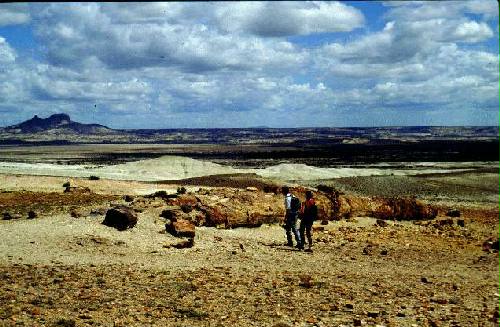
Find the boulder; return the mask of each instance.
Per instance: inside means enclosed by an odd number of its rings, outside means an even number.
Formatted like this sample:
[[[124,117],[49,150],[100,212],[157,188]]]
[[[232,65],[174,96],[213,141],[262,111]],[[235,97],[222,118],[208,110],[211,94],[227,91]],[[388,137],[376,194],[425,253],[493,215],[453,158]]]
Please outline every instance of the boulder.
[[[116,207],[109,209],[106,214],[104,221],[101,223],[109,227],[113,227],[121,231],[125,230],[128,228],[133,228],[137,223],[137,216],[135,212],[129,208],[124,206],[116,206]]]
[[[180,220],[172,221],[168,220],[166,225],[165,226],[166,230],[171,234],[178,237],[188,237],[193,238],[195,235],[195,225],[191,222],[187,220],[183,219],[178,219]]]

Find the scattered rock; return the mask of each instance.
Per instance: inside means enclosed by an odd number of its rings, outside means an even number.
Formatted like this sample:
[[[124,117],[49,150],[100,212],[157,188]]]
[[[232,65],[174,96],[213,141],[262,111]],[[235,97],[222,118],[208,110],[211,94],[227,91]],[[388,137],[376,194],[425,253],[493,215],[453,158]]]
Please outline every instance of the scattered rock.
[[[493,238],[490,238],[483,242],[482,246],[483,250],[488,252],[492,251],[495,252],[499,252],[499,239],[494,240]]]
[[[86,187],[73,187],[69,186],[65,188],[64,192],[67,193],[71,192],[76,193],[91,193],[91,192],[90,188]]]
[[[124,197],[124,201],[126,202],[130,202],[134,201],[134,197],[130,195],[125,195]]]
[[[457,209],[450,209],[446,214],[446,216],[451,217],[459,217],[461,216],[461,212]]]
[[[382,227],[387,227],[388,225],[388,224],[385,220],[379,219],[376,220],[376,225]]]
[[[444,219],[437,219],[435,222],[436,225],[437,223],[437,226],[452,226],[454,223],[455,222],[451,219],[448,218]]]
[[[190,213],[193,209],[192,205],[188,204],[182,204],[181,206],[181,210],[185,213]]]
[[[92,175],[90,177],[89,175],[89,180],[100,180],[100,177]]]
[[[37,215],[35,211],[31,210],[28,212],[28,219],[33,219],[37,217]]]
[[[292,326],[286,323],[282,322],[275,324],[271,327],[292,327]]]
[[[458,219],[456,222],[458,226],[463,227],[465,227],[465,220],[463,219]]]
[[[4,212],[3,215],[3,220],[9,220],[13,219],[12,215],[8,212]]]
[[[299,286],[306,288],[311,288],[313,284],[311,275],[300,275],[299,277],[300,283],[299,281]]]
[[[345,304],[345,307],[348,309],[354,309],[354,305],[352,303],[348,302]]]
[[[181,212],[179,209],[179,207],[169,207],[165,209],[160,213],[160,217],[173,221],[177,220],[181,216]]]
[[[93,209],[90,211],[90,215],[105,215],[107,211],[107,209],[103,207],[101,208],[97,208]]]
[[[425,277],[421,277],[421,281],[422,283],[426,283],[426,284],[431,282]]]
[[[324,231],[325,229],[325,227],[323,226],[313,226],[312,228],[313,232],[317,232]]]
[[[368,245],[364,247],[363,252],[364,255],[372,255],[374,251],[374,249],[372,245]]]
[[[164,245],[164,248],[173,248],[171,247],[178,249],[190,248],[194,246],[194,239],[192,238],[187,238],[189,239],[184,239],[179,241],[179,242],[172,244]]]
[[[105,217],[104,221],[101,223],[109,227],[113,227],[121,231],[125,230],[128,228],[133,228],[137,223],[137,215],[130,208],[123,206],[118,206],[108,210]]]
[[[78,218],[84,217],[88,216],[89,212],[86,210],[82,208],[74,208],[70,210],[70,213],[71,217]]]
[[[356,326],[362,326],[362,322],[363,323],[361,319],[357,318],[354,318],[353,321],[353,325]]]
[[[246,187],[246,189],[247,191],[256,192],[258,191],[258,188],[257,187],[249,186],[250,187]]]
[[[388,250],[384,249],[382,249],[380,253],[382,255],[387,255],[388,254]]]
[[[56,326],[69,327],[75,327],[76,325],[75,319],[74,321],[73,319],[59,318],[55,323]]]
[[[367,312],[368,317],[375,318],[377,318],[380,314],[380,312],[378,311],[368,311],[368,314]]]

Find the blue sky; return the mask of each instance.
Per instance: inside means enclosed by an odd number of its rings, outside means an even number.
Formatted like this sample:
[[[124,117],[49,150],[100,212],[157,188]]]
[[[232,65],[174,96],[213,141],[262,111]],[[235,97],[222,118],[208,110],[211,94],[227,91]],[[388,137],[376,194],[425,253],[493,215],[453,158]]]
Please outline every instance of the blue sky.
[[[472,0],[468,1],[395,1],[299,2],[79,3],[28,3],[0,4],[0,126],[15,124],[36,114],[42,117],[61,112],[68,113],[75,121],[100,123],[116,128],[242,127],[363,126],[435,125],[499,125],[499,93],[498,6],[496,0]]]

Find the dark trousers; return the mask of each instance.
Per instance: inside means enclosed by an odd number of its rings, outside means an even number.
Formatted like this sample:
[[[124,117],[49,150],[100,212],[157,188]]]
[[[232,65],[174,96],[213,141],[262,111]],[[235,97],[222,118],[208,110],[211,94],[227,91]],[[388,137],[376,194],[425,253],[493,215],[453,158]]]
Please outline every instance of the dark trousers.
[[[298,246],[301,244],[301,241],[299,233],[296,227],[297,221],[297,213],[291,212],[287,212],[286,215],[286,223],[285,227],[288,245],[293,245],[292,234],[293,233]]]
[[[305,233],[307,236],[307,238],[309,246],[310,248],[312,245],[312,240],[311,231],[313,223],[313,221],[309,221],[305,219],[302,219],[300,225],[300,237],[302,241],[302,246],[306,245],[305,244]]]

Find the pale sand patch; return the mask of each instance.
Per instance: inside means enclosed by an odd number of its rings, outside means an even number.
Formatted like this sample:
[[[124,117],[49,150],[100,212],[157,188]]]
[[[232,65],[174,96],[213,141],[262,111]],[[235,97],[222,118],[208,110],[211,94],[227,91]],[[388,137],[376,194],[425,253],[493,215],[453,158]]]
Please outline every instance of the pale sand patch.
[[[86,178],[70,177],[43,176],[15,175],[0,174],[0,183],[2,191],[19,191],[42,192],[62,192],[64,189],[62,185],[66,182],[70,182],[71,186],[82,187],[89,187],[92,192],[100,194],[123,195],[127,194],[132,195],[142,195],[151,194],[157,191],[164,190],[170,193],[176,193],[177,185],[166,185],[150,183],[145,183],[138,181],[123,181],[119,180],[103,179],[91,181]],[[185,188],[189,191],[197,189],[200,187],[188,187]]]

